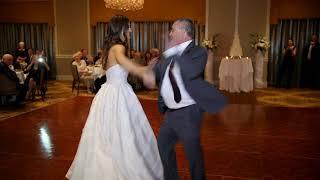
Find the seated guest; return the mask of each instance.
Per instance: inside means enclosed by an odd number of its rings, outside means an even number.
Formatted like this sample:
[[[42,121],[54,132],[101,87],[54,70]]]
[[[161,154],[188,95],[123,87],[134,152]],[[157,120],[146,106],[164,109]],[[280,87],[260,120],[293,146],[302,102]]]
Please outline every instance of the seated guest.
[[[95,63],[95,65],[101,65],[102,67],[102,58],[98,59]]]
[[[42,54],[40,49],[36,49],[35,55],[40,56]]]
[[[94,59],[94,64],[97,65],[101,65],[102,67],[102,56],[103,50],[101,49],[98,50],[98,54]]]
[[[145,59],[144,61],[144,57],[143,59],[142,56],[141,52],[137,51],[133,54],[133,58],[134,62],[135,62],[143,66],[147,65],[146,64]]]
[[[100,48],[97,50],[97,54],[94,58],[94,64],[96,64],[96,63],[100,58],[101,60],[103,50]]]
[[[106,81],[106,76],[104,73],[104,75],[98,78],[94,81],[94,85],[95,89],[94,88],[95,91],[93,92],[97,93],[101,87]]]
[[[73,56],[73,60],[72,65],[76,65],[77,67],[78,72],[80,76],[80,77],[84,75],[88,70],[87,71],[87,66],[85,60],[81,59],[82,58],[82,54],[80,51],[76,53]]]
[[[0,73],[2,81],[0,82],[2,87],[0,91],[2,93],[10,93],[7,91],[11,91],[11,93],[15,93],[17,95],[16,102],[22,102],[24,98],[24,91],[22,87],[20,87],[19,80],[13,68],[13,64],[14,58],[11,54],[4,54],[1,62],[0,63]]]
[[[152,48],[149,50],[151,55],[149,62],[147,62],[147,65],[153,65],[155,64],[159,61],[160,57],[159,59],[160,55],[160,50],[156,48]]]
[[[103,70],[102,65],[102,58],[100,58],[95,62],[95,66],[100,67],[101,69],[99,74],[97,78],[95,79],[94,84],[94,92],[97,93],[101,87],[101,85],[105,83],[106,81],[106,77],[105,70]]]
[[[32,58],[34,55],[33,49],[31,48],[30,47],[27,51],[28,53],[27,62],[26,60],[27,64],[30,64],[32,60]]]
[[[48,59],[47,58],[44,50],[42,48],[40,51],[40,56],[39,57],[43,58],[46,63],[48,63]]]
[[[92,56],[90,55],[88,55],[87,58],[87,67],[86,65],[87,70],[85,74],[83,75],[86,77],[88,77],[93,76],[94,72],[94,60]]]
[[[160,56],[160,50],[156,48],[151,48],[150,51],[151,55],[151,59],[155,58]]]
[[[144,55],[144,57],[146,64],[150,64],[149,63],[151,60],[152,59],[151,56],[150,50],[147,50]]]
[[[94,60],[92,56],[90,55],[88,55],[87,58],[87,66],[93,67],[94,65]]]
[[[129,58],[133,58],[135,52],[138,52],[136,50],[132,49],[130,51]]]
[[[81,49],[80,52],[81,50],[82,55],[81,59],[85,61],[87,64],[88,56],[88,50],[86,49]]]
[[[14,63],[13,62],[15,69],[21,69],[21,65],[24,66],[26,65],[26,62],[28,57],[28,53],[25,47],[25,43],[23,42],[19,42],[18,45],[17,50],[16,48],[15,52],[16,62],[15,60]]]
[[[95,92],[94,81],[94,61],[92,56],[90,55],[88,55],[87,58],[87,70],[88,70],[84,75],[85,82],[87,86],[87,90],[90,94],[94,92]]]
[[[134,91],[139,90],[143,88],[143,84],[141,80],[137,77],[133,75],[129,74],[128,79],[129,84],[131,85]],[[133,53],[132,56],[134,62],[143,66],[146,65],[146,64],[143,58],[141,58],[141,53],[138,51],[134,51],[136,52],[131,52]]]
[[[13,56],[10,54],[4,54],[1,62],[0,63],[0,72],[1,74],[6,76],[9,79],[17,83],[17,87],[19,84],[19,80],[14,70],[13,63]]]
[[[40,82],[41,75],[41,71],[43,70],[46,72],[48,72],[50,69],[45,60],[41,58],[41,56],[34,55],[31,61],[31,62],[26,69],[25,73],[28,73],[27,77],[25,81],[25,88],[28,89],[26,96],[26,98],[30,98],[34,99],[35,91],[37,86],[40,86],[42,82]],[[46,79],[47,79],[47,77],[43,77]],[[45,73],[46,76],[48,74],[46,73]]]
[[[74,61],[73,61],[72,65],[76,65],[80,78],[82,78],[86,84],[88,93],[93,93],[94,89],[93,91],[94,86],[94,82],[92,74],[93,70],[93,60],[92,56],[86,56],[90,58],[90,59],[88,62],[88,64],[92,64],[91,66],[87,66],[86,63],[81,57],[83,57],[81,52],[80,51],[76,53],[73,56]]]

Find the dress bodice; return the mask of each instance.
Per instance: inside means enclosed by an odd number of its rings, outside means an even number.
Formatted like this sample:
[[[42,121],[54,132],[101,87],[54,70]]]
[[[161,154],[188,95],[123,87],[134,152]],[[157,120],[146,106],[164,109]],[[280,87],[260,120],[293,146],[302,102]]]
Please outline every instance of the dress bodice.
[[[106,74],[107,82],[112,83],[127,83],[128,71],[121,66],[122,65],[117,64],[115,65],[114,65],[107,69]]]

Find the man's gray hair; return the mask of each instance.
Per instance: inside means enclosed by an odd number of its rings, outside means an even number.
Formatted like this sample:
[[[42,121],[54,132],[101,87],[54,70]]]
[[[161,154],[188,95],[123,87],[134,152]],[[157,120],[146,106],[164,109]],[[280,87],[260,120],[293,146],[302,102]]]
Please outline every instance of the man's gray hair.
[[[3,60],[12,59],[13,59],[13,56],[10,54],[4,54],[2,58]]]
[[[193,40],[194,38],[195,30],[193,21],[191,19],[185,18],[180,18],[175,21],[177,21],[182,23],[183,24],[183,28],[182,26],[183,30],[185,30],[187,32],[188,36],[192,38]]]

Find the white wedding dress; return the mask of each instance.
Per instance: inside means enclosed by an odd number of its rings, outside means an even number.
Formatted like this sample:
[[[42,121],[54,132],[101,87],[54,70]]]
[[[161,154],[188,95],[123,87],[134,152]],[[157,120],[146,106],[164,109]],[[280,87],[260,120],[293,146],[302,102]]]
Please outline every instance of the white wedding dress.
[[[106,73],[107,81],[101,88],[93,100],[88,118],[83,131],[76,155],[66,177],[73,180],[163,180],[163,170],[159,154],[155,136],[142,107],[137,97],[133,91],[131,86],[127,83],[128,72],[121,65],[117,64],[109,68]]]

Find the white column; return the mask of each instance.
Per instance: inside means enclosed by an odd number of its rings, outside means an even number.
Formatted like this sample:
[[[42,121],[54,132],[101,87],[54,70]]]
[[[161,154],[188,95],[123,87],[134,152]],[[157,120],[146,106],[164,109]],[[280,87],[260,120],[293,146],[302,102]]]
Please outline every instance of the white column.
[[[72,55],[76,52],[83,48],[91,50],[91,34],[90,23],[89,0],[67,0],[69,1],[61,0],[54,0],[53,3],[54,3],[55,37],[56,62],[57,70],[57,79],[65,80],[68,79],[72,79],[70,67],[70,63],[72,59]],[[74,14],[70,14],[70,8],[79,13]]]
[[[243,56],[242,48],[241,45],[238,31],[239,27],[239,0],[236,0],[235,18],[234,37],[231,48],[230,49],[229,56],[234,57],[239,57]]]
[[[88,32],[88,36],[87,34],[88,42],[88,53],[93,55],[97,52],[96,51],[95,49],[94,52],[91,52],[92,48],[91,37],[91,30],[90,15],[90,0],[87,0],[87,18],[88,26],[87,24]]]
[[[271,0],[267,0],[267,7],[266,24],[266,33],[265,35],[268,39],[270,43],[270,15],[271,4]],[[269,58],[268,60],[269,55],[268,57],[269,52],[268,51],[265,53],[264,62],[263,79],[263,87],[266,88],[268,83],[267,84],[268,68],[267,69],[268,65]]]
[[[59,51],[58,47],[57,38],[57,22],[56,24],[57,20],[56,15],[57,14],[56,9],[57,9],[56,4],[56,0],[53,0],[54,17],[54,46],[56,55],[60,53],[57,51]]]
[[[235,20],[235,30],[234,34],[238,34],[239,20],[239,0],[236,0],[236,5]]]
[[[205,39],[208,39],[208,35],[209,21],[209,10],[210,4],[209,0],[206,0],[206,15],[205,19],[206,17],[205,22],[206,20],[205,25]]]
[[[267,7],[266,11],[267,9],[266,22],[266,28],[265,35],[268,39],[270,41],[269,37],[270,35],[270,14],[271,4],[271,0],[267,0]],[[266,59],[268,56],[268,50],[265,54]]]

